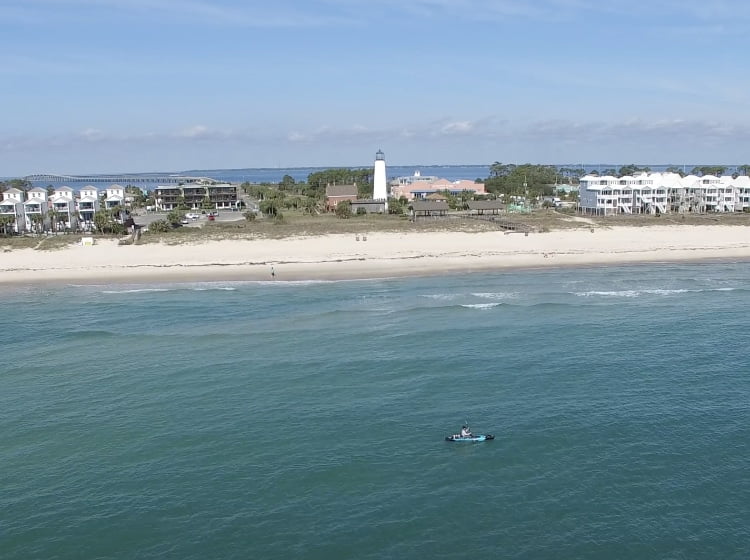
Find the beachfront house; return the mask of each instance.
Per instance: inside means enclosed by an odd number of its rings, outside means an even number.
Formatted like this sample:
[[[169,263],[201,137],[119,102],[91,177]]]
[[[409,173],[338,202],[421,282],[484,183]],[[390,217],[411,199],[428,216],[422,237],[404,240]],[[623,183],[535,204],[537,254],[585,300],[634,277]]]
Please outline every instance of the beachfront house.
[[[125,193],[124,187],[117,184],[113,184],[106,188],[104,202],[104,207],[109,210],[118,209],[124,205]]]
[[[16,188],[10,188],[2,193],[3,198],[0,202],[0,215],[3,232],[6,233],[12,232],[19,233],[23,232],[25,223],[23,219],[23,204],[24,192]]]
[[[78,217],[80,226],[86,231],[91,231],[93,227],[94,214],[100,209],[99,202],[98,189],[91,185],[87,185],[80,190],[78,204]]]
[[[24,230],[40,233],[46,228],[48,205],[48,194],[46,189],[40,187],[36,187],[27,191],[27,200],[23,202],[24,222]]]
[[[326,211],[335,211],[336,207],[340,202],[347,201],[354,203],[358,197],[358,189],[356,184],[341,185],[331,184],[326,185]]]
[[[735,193],[735,211],[750,212],[750,177],[746,176],[738,176],[736,177],[731,177],[727,178],[727,182],[734,187]]]
[[[49,200],[51,226],[53,231],[60,231],[73,229],[77,222],[77,218],[75,195],[73,189],[66,186],[58,187]]]

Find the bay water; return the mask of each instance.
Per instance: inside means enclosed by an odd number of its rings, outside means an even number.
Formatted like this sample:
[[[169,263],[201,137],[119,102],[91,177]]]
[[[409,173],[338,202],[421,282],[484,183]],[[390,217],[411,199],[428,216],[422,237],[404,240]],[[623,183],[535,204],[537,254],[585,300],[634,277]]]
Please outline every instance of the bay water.
[[[750,263],[702,263],[501,272],[333,282],[285,282],[281,270],[274,281],[125,285],[56,285],[3,288],[3,329],[0,366],[0,556],[3,560],[116,558],[243,559],[604,558],[745,559],[750,553],[750,427]],[[475,445],[444,441],[467,421],[475,433],[493,433],[496,440]]]

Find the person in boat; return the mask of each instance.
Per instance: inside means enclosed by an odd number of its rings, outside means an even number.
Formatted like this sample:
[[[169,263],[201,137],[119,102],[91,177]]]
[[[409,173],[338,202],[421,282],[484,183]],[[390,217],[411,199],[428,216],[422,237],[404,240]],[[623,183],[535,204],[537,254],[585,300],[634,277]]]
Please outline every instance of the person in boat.
[[[460,437],[472,437],[473,435],[470,430],[468,426],[464,425],[461,429],[460,433]]]

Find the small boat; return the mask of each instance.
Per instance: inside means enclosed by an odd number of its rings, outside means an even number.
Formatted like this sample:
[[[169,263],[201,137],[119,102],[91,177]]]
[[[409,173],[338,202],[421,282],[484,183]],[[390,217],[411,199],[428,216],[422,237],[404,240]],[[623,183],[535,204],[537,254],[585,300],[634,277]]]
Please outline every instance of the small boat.
[[[447,436],[445,438],[446,441],[457,442],[483,442],[485,441],[494,440],[494,435],[490,434],[475,434],[469,437],[463,437],[458,434]]]

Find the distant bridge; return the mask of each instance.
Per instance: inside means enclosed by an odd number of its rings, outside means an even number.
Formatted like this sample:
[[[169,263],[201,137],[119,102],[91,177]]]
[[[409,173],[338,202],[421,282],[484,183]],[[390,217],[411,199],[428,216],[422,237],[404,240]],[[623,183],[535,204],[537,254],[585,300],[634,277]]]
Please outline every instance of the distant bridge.
[[[33,183],[105,183],[127,185],[134,185],[146,183],[171,184],[218,183],[215,179],[204,177],[194,177],[175,175],[96,175],[76,176],[52,174],[33,174],[22,178]]]

